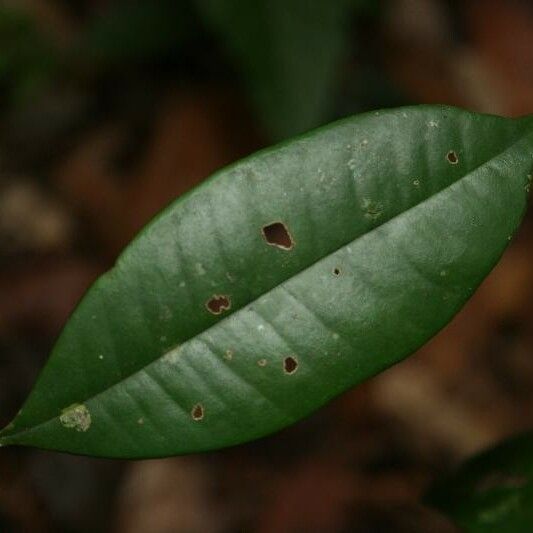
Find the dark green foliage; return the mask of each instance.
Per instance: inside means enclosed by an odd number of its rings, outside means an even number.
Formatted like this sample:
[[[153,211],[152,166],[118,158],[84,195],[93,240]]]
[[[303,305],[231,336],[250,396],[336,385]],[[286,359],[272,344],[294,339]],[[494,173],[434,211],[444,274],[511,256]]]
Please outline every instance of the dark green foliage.
[[[453,476],[433,489],[428,496],[428,502],[449,516],[468,533],[526,533],[533,529],[533,433],[528,433],[512,439],[466,462]]]
[[[533,117],[516,120],[476,114],[444,106],[421,106],[370,113],[350,118],[254,155],[219,172],[202,185],[173,203],[148,225],[119,258],[115,267],[96,282],[70,319],[23,410],[0,438],[1,444],[22,444],[78,453],[116,457],[152,457],[214,449],[261,437],[299,420],[335,396],[408,356],[450,321],[497,262],[519,224],[527,204],[533,164]]]

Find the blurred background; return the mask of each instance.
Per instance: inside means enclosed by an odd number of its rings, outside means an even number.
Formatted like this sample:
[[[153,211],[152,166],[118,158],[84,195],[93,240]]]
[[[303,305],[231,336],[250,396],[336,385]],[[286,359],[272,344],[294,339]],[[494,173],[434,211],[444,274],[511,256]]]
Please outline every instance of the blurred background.
[[[159,209],[221,167],[257,149],[345,115],[376,108],[413,103],[446,103],[509,116],[533,113],[533,2],[526,0],[5,0],[0,1],[0,423],[7,423],[18,410],[70,312],[89,285],[112,264],[120,250]],[[453,532],[453,526],[417,502],[427,486],[469,454],[533,424],[533,215],[532,211],[500,264],[461,314],[417,355],[347,394],[294,427],[261,441],[215,453],[153,461],[107,461],[22,449],[3,449],[0,453],[0,532],[224,533],[239,532]]]

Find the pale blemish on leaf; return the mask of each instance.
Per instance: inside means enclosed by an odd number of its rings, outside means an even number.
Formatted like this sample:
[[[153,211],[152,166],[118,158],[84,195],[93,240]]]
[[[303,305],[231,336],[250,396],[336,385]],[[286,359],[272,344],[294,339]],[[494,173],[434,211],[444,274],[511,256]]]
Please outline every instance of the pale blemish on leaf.
[[[224,355],[224,359],[228,360],[226,361],[231,361],[233,358],[234,352],[232,350],[228,349],[225,353]]]
[[[165,305],[160,309],[159,319],[164,322],[167,322],[171,320],[173,316],[171,309],[167,306]]]
[[[382,204],[374,201],[369,198],[364,198],[361,203],[361,207],[363,210],[366,218],[373,220],[377,220],[381,217],[383,213],[383,209],[384,209]]]
[[[347,164],[348,168],[353,172],[357,169],[357,160],[353,158],[349,160]]]
[[[438,128],[439,126],[439,122],[435,120],[432,120],[428,122],[428,126],[431,128]]]
[[[60,422],[64,427],[74,429],[79,432],[86,432],[90,427],[92,422],[90,413],[86,406],[82,404],[73,404],[62,411],[62,413],[59,418]]]
[[[257,365],[261,367],[263,367],[267,366],[268,362],[266,359],[262,358],[257,361]]]
[[[413,184],[415,187],[419,187],[420,185],[420,180],[416,179],[414,181],[413,179]]]
[[[144,425],[144,417],[143,419],[142,417],[138,419],[137,422],[140,425]]]
[[[196,272],[199,276],[202,276],[206,274],[206,271],[202,263],[198,262],[195,266]]]
[[[169,364],[176,364],[178,361],[180,357],[180,345],[177,345],[171,350],[162,357],[163,361]]]

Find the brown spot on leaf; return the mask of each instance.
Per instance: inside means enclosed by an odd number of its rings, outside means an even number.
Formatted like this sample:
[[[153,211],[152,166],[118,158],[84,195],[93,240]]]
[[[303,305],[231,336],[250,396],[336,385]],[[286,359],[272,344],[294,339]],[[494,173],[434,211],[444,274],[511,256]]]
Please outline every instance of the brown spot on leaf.
[[[294,247],[294,242],[285,224],[281,222],[274,222],[274,223],[267,225],[262,228],[262,233],[264,238],[269,245],[275,246],[284,250],[290,250]]]
[[[220,314],[224,311],[230,310],[231,306],[231,301],[229,296],[223,295],[213,295],[213,297],[206,303],[206,307],[211,313],[216,315]]]
[[[202,404],[197,404],[192,408],[191,413],[191,417],[196,421],[201,421],[204,417],[204,408]]]
[[[335,276],[339,276],[341,273],[340,269],[337,267],[333,269],[333,273]]]
[[[285,373],[290,374],[291,374],[295,373],[298,368],[298,361],[294,358],[295,357],[289,356],[284,359],[284,369]]]
[[[458,164],[459,160],[457,153],[454,151],[452,150],[448,152],[446,157],[449,163],[454,165],[457,164]]]

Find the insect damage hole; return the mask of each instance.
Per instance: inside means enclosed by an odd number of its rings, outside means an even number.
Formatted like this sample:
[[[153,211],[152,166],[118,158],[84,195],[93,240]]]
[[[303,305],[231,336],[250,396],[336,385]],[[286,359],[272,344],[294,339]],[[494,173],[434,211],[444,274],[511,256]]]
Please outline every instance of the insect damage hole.
[[[298,367],[298,362],[294,357],[290,356],[289,356],[284,359],[283,367],[284,365],[284,370],[286,374],[293,374],[297,371]]]
[[[204,408],[202,404],[198,404],[194,405],[191,411],[191,416],[193,420],[197,421],[201,421],[204,417]]]
[[[223,295],[219,295],[215,294],[207,301],[206,306],[209,312],[215,315],[218,315],[225,311],[229,310],[231,307],[231,301],[229,296]]]
[[[454,165],[458,164],[459,160],[457,153],[453,150],[450,150],[447,154],[446,156],[447,160],[450,164]]]
[[[340,276],[341,272],[341,270],[337,267],[333,269],[333,275],[336,276]]]
[[[294,242],[285,224],[281,222],[276,222],[263,226],[262,233],[264,238],[269,245],[277,247],[284,250],[290,250],[294,247]]]

